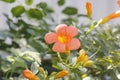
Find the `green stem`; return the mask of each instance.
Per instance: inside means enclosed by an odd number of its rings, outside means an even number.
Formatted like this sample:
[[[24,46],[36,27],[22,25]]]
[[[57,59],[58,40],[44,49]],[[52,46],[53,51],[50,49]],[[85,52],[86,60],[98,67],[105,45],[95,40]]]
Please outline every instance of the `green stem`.
[[[93,42],[90,46],[88,50],[87,49],[86,54],[93,46],[95,42]]]
[[[87,36],[89,32],[90,34],[91,31],[99,26],[100,26],[101,23],[99,22],[97,22],[96,26],[94,23],[96,22],[94,21],[91,25],[87,32],[86,33]]]
[[[67,57],[66,62],[67,63],[69,63],[70,55],[70,53]]]
[[[59,52],[57,52],[57,55],[60,61],[60,62],[64,62],[63,61]]]
[[[97,50],[94,54],[89,57],[89,60],[91,58],[98,53],[98,52],[101,47],[100,45]]]
[[[71,67],[69,65],[65,63],[61,57],[60,53],[58,52],[57,51],[57,55],[61,63],[67,67]]]
[[[9,72],[8,71],[5,77],[5,80],[7,80]]]

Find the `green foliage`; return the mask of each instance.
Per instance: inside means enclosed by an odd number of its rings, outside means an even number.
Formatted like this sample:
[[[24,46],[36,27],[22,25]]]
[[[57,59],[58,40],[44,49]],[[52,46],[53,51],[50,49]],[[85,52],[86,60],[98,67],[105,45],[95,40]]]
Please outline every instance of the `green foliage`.
[[[35,6],[37,6],[37,8],[41,8],[43,11],[42,12],[46,13],[44,14],[52,13],[55,11],[46,4],[48,3],[42,2],[41,2]]]
[[[65,0],[60,0],[57,2],[59,3],[57,4],[61,6],[65,4]]]
[[[72,7],[66,7],[63,11],[64,14],[70,15],[74,15],[78,13],[78,10],[76,8]]]
[[[12,3],[16,1],[17,0],[1,0],[8,3]]]
[[[43,18],[43,15],[42,11],[34,8],[29,9],[27,12],[26,12],[29,17],[31,18],[38,19],[39,20]]]
[[[39,6],[44,9],[47,7],[47,4],[44,2],[39,3],[41,4],[37,4],[38,8]]]
[[[13,15],[13,16],[18,17],[20,17],[21,14],[25,12],[25,10],[24,6],[18,5],[20,6],[13,7],[11,10],[11,11]]]
[[[33,2],[33,0],[25,0],[25,2],[27,5],[31,5]]]

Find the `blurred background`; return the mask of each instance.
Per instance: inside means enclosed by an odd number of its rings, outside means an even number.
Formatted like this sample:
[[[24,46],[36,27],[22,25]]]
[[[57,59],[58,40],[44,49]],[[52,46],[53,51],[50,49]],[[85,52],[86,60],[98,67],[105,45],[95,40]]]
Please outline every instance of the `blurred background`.
[[[40,2],[47,2],[49,6],[53,8],[55,11],[54,18],[57,24],[59,24],[61,22],[61,18],[62,19],[66,16],[63,14],[61,14],[61,10],[67,6],[72,6],[77,8],[79,12],[80,13],[84,14],[86,13],[85,6],[85,2],[88,0],[66,0],[66,2],[64,6],[62,7],[57,6],[57,0],[34,0],[34,3],[29,7],[34,7],[35,5],[36,4]],[[117,5],[117,3],[116,5],[117,0],[89,0],[92,2],[93,6],[93,13],[92,18],[97,21],[98,20],[106,16],[111,13],[120,9]],[[12,7],[16,6],[17,5],[22,5],[26,6],[25,5],[24,1],[26,0],[16,0],[16,2],[11,4],[5,3],[1,1],[0,2],[0,30],[4,29],[8,29],[8,27],[6,23],[6,19],[4,15],[2,14],[5,13],[9,14],[9,16],[14,18],[11,13],[10,11]],[[80,24],[84,24],[88,23],[88,19],[84,18],[80,18],[79,21]],[[119,18],[111,21],[109,22],[112,24],[120,23],[120,19]]]

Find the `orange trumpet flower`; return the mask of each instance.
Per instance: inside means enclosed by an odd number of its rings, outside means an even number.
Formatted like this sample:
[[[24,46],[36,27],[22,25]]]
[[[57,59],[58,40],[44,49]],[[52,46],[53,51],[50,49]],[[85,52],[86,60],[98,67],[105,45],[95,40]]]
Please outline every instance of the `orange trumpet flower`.
[[[28,69],[24,70],[22,73],[23,77],[24,77],[30,80],[39,80],[39,78]]]
[[[98,22],[99,24],[103,24],[111,20],[112,19],[120,17],[120,10],[117,11],[105,17]]]
[[[69,54],[70,49],[71,50],[75,50],[79,48],[80,46],[80,41],[78,39],[74,38],[72,38],[78,34],[78,29],[76,27],[72,26],[68,26],[64,24],[60,24],[62,25],[58,25],[56,28],[56,33],[52,32],[47,33],[45,36],[45,41],[49,44],[55,43],[52,48],[53,51],[58,52],[66,52],[64,53]]]
[[[90,1],[87,1],[86,4],[86,12],[88,16],[88,18],[91,18],[92,14],[92,5]]]
[[[55,78],[62,78],[68,75],[68,71],[67,70],[63,70],[59,72],[55,75]]]

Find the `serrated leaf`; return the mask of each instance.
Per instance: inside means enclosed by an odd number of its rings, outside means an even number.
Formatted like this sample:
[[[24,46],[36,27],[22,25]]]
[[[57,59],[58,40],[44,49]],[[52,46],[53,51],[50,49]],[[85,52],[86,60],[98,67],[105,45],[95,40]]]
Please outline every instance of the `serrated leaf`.
[[[43,18],[43,14],[42,11],[39,10],[34,8],[32,8],[27,11],[27,15],[32,18],[38,19],[42,19]]]
[[[14,7],[11,9],[11,13],[12,11],[13,16],[18,17],[23,13],[25,12],[25,10],[24,6],[19,5],[19,6]]]
[[[70,15],[74,15],[78,13],[78,10],[76,8],[72,7],[66,7],[62,12],[65,14]]]
[[[60,6],[64,5],[65,1],[66,0],[59,0],[58,3],[59,7]]]
[[[1,0],[8,3],[12,3],[16,1],[17,0]]]
[[[31,5],[33,2],[33,0],[25,0],[25,2],[27,5]]]

